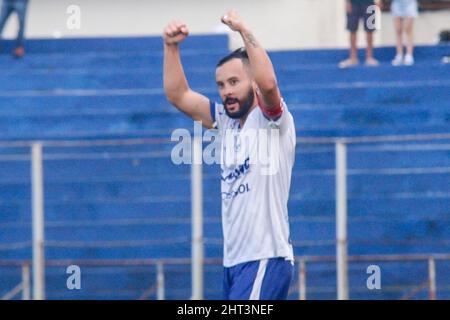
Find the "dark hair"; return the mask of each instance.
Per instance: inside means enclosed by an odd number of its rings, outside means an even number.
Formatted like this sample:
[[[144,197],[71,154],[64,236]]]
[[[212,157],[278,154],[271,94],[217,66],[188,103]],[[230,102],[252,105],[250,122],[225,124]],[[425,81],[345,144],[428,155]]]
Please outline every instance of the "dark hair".
[[[216,67],[220,67],[221,66],[227,62],[233,59],[238,59],[242,60],[243,63],[247,63],[249,62],[249,58],[245,48],[243,47],[242,47],[238,49],[229,54],[223,58],[219,61]]]

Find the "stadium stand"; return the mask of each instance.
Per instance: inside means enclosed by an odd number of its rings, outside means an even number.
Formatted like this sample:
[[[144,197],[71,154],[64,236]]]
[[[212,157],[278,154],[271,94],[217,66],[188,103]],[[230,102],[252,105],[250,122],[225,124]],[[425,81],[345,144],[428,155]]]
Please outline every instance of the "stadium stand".
[[[160,38],[117,38],[105,39],[27,40],[27,57],[17,62],[7,55],[0,55],[0,141],[5,142],[32,140],[51,141],[147,138],[153,143],[116,146],[57,146],[45,148],[45,174],[46,260],[190,258],[190,169],[188,165],[175,166],[169,156],[175,142],[163,143],[177,127],[193,131],[193,123],[167,103],[162,88],[162,44]],[[378,48],[376,54],[382,63],[378,68],[357,67],[343,71],[337,68],[337,61],[346,57],[346,50],[316,50],[271,52],[282,93],[295,118],[298,138],[385,136],[450,133],[450,67],[441,63],[442,56],[449,54],[449,45],[416,47],[416,66],[395,68],[389,65],[395,48]],[[389,142],[352,144],[348,146],[349,254],[379,254],[448,253],[450,248],[450,140],[441,141]],[[298,143],[289,207],[292,238],[296,255],[331,255],[335,254],[334,148],[332,144],[306,144]],[[31,259],[31,223],[29,147],[1,145],[0,153],[0,260]],[[67,276],[62,265],[47,268],[47,298],[52,299],[137,299],[155,283],[155,266],[83,267],[83,290],[68,291],[65,286]],[[426,280],[426,265],[409,262],[382,262],[384,291],[370,292],[365,287],[367,263],[354,263],[350,269],[350,298],[381,299],[398,299],[408,294],[407,288]],[[192,87],[207,94],[211,99],[218,99],[214,78],[214,65],[228,51],[226,36],[192,36],[183,45],[183,59]],[[205,256],[215,258],[222,258],[218,166],[204,166]],[[308,264],[308,299],[335,299],[335,272],[333,263]],[[166,299],[188,299],[190,294],[190,265],[166,265],[165,270]],[[218,264],[205,267],[206,299],[221,298],[222,268]],[[438,298],[450,299],[450,261],[438,261]],[[20,281],[20,268],[0,267],[0,297]]]

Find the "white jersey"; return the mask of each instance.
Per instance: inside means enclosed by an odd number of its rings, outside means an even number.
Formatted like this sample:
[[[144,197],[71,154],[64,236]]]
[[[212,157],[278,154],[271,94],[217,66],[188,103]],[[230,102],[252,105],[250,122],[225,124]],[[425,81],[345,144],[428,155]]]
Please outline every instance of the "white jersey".
[[[290,240],[290,236],[287,207],[291,178],[292,169],[294,164],[296,139],[294,121],[284,102],[282,102],[283,112],[279,119],[275,121],[267,118],[258,106],[249,113],[243,128],[240,128],[239,120],[228,117],[225,112],[223,104],[211,104],[211,111],[221,138],[221,185],[222,207],[222,223],[224,239],[224,266],[229,267],[246,262],[277,257],[284,257],[289,260],[293,260],[293,250]],[[268,158],[272,160],[269,165]]]

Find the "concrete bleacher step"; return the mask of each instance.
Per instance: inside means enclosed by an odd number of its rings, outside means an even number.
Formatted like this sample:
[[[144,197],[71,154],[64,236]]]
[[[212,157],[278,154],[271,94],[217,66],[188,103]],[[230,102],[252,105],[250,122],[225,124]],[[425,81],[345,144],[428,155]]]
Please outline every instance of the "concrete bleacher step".
[[[151,116],[133,116],[113,122],[110,117],[98,117],[95,126],[90,125],[91,120],[86,116],[78,120],[73,119],[71,125],[61,121],[23,121],[0,121],[3,139],[44,140],[61,139],[65,137],[70,139],[94,137],[126,138],[139,136],[148,137],[161,137],[167,140],[174,131],[180,128],[193,130],[193,124],[186,119],[174,122],[167,121],[166,126],[161,122],[152,127],[154,122]],[[346,115],[339,121],[334,122],[329,119],[329,126],[325,120],[323,124],[311,123],[306,118],[304,123],[299,120],[296,129],[298,136],[313,136],[328,137],[392,135],[411,134],[445,133],[448,126],[447,122],[438,115],[434,115],[427,121],[420,121],[420,116],[413,114],[403,115],[403,121],[394,119],[385,114],[380,114],[372,119],[366,114],[359,112],[354,118]],[[360,123],[357,119],[361,119],[368,123]],[[152,149],[157,152],[157,146]],[[21,133],[16,133],[18,128]],[[316,116],[313,120],[318,121]],[[443,117],[448,116],[443,113]]]
[[[147,147],[137,151],[103,149],[91,150],[86,148],[78,153],[59,151],[49,151],[45,156],[46,185],[50,194],[62,195],[62,193],[51,193],[52,189],[66,186],[73,192],[77,190],[108,190],[112,196],[123,194],[132,187],[141,185],[151,191],[153,185],[169,186],[169,179],[188,188],[190,176],[190,165],[174,165],[170,158],[170,148],[174,146],[169,144],[167,150],[152,156]],[[405,183],[412,178],[411,187],[416,187],[415,183],[421,179],[425,181],[434,175],[447,176],[449,163],[448,152],[448,144],[438,143],[431,145],[422,143],[394,144],[390,143],[372,146],[349,146],[348,162],[349,174],[349,181],[372,181],[371,175],[379,175],[385,179],[398,179],[398,183],[393,180],[393,184]],[[294,167],[300,172],[293,174],[293,189],[308,190],[304,182],[310,183],[316,179],[328,179],[331,186],[334,176],[335,155],[333,145],[316,148],[300,144],[297,149],[297,160]],[[26,187],[29,183],[29,151],[23,153],[23,161],[4,162],[4,167],[8,169],[1,172],[0,176],[5,195],[24,196],[29,192]],[[219,169],[217,165],[209,166],[205,164],[205,184],[207,188],[218,185]],[[430,158],[416,157],[425,151]],[[429,183],[436,183],[435,179],[430,179]],[[77,179],[73,178],[73,173],[77,173]],[[445,191],[445,182],[442,186]],[[117,171],[122,174],[117,176]]]
[[[294,50],[290,51],[278,51],[269,53],[271,58],[275,65],[279,64],[282,65],[284,60],[288,60],[293,64],[297,63],[300,64],[332,64],[336,65],[341,59],[347,58],[349,53],[348,49],[309,49],[298,51]],[[424,60],[433,61],[440,60],[444,55],[448,55],[449,51],[449,45],[445,44],[440,45],[416,46],[414,54],[418,61]],[[389,63],[395,57],[395,48],[391,46],[387,47],[380,47],[375,49],[375,56],[383,63]],[[359,49],[358,54],[360,61],[364,63],[365,53],[365,49]]]
[[[347,163],[349,174],[364,174],[364,172],[351,170],[366,169],[366,173],[378,169],[386,169],[431,168],[448,168],[450,160],[448,156],[448,143],[443,143],[443,148],[439,150],[439,142],[431,144],[416,142],[405,144],[395,143],[367,146],[354,146],[350,145],[348,148]],[[334,174],[335,162],[334,146],[329,146],[320,149],[316,148],[312,148],[305,145],[301,145],[297,147],[297,160],[294,167],[299,170],[311,169],[316,170],[309,174],[326,169],[330,170],[319,174]],[[428,157],[420,157],[424,152]],[[387,174],[390,172],[377,172],[381,174]],[[302,173],[294,173],[294,177]],[[308,174],[308,172],[303,173]]]
[[[95,255],[105,251],[105,259],[118,259],[132,256],[137,259],[143,259],[154,256],[157,251],[155,258],[166,258],[173,253],[178,257],[183,257],[183,254],[190,250],[190,238],[185,236],[167,236],[168,230],[160,230],[150,227],[135,236],[143,236],[136,240],[130,239],[127,235],[133,228],[125,232],[118,232],[117,228],[112,228],[117,232],[115,239],[91,236],[97,233],[109,233],[107,227],[91,227],[91,232],[76,230],[81,228],[58,228],[71,234],[68,238],[55,228],[46,228],[47,244],[50,259],[55,259],[64,255],[64,250],[71,252],[69,259],[96,259]],[[394,223],[384,223],[367,221],[353,222],[351,231],[366,234],[366,236],[353,236],[348,239],[353,254],[385,254],[396,253],[394,247],[402,249],[397,252],[410,253],[446,253],[449,245],[447,240],[432,234],[438,232],[448,232],[448,226],[438,220],[418,220],[404,224],[399,220]],[[295,222],[291,228],[291,239],[297,255],[334,254],[329,252],[335,248],[334,237],[335,223],[321,223],[304,221],[300,228]],[[205,235],[205,247],[209,257],[220,257],[223,249],[221,238],[216,235],[222,230],[219,222],[213,225],[208,223],[208,228],[212,228],[216,232],[208,231]],[[3,245],[14,244],[27,238],[22,236],[14,241],[10,240],[15,236],[7,233],[2,236]],[[137,252],[124,253],[125,248],[136,248]],[[18,259],[18,252],[11,250],[11,258]],[[177,226],[185,232],[189,233],[189,226]],[[88,257],[82,258],[85,253],[89,253]],[[25,231],[16,227],[17,232]],[[83,237],[76,236],[85,232]],[[397,232],[400,227],[402,232]],[[2,254],[8,251],[2,250]],[[90,236],[90,240],[85,240]],[[320,240],[316,239],[320,235]]]
[[[148,138],[153,138],[158,137],[165,139],[172,134],[173,130],[161,129],[152,129],[142,128],[138,125],[124,125],[120,127],[106,128],[92,128],[80,130],[74,129],[65,132],[60,130],[60,128],[54,128],[51,130],[42,130],[37,134],[32,134],[24,128],[20,134],[15,134],[10,131],[5,131],[1,139],[8,140],[35,140],[90,139],[118,139],[137,138],[141,137]],[[449,125],[440,123],[420,126],[414,123],[399,126],[389,125],[352,125],[354,126],[342,125],[328,128],[320,126],[314,127],[301,127],[297,129],[297,137],[346,137],[369,136],[402,135],[425,134],[445,134]]]
[[[73,220],[73,225],[82,227],[92,220],[92,226],[103,224],[113,227],[119,225],[132,226],[140,222],[146,225],[159,225],[165,221],[169,224],[189,224],[190,219],[189,200],[181,201],[174,201],[167,204],[141,201],[132,198],[125,201],[89,201],[85,200],[75,201],[48,200],[45,208],[49,226],[56,226],[70,224]],[[349,219],[353,221],[366,220],[381,221],[386,218],[401,221],[413,220],[442,219],[445,223],[449,218],[449,196],[444,193],[429,193],[425,192],[414,194],[403,193],[391,196],[381,194],[353,195],[348,199]],[[304,198],[295,193],[292,200],[288,205],[292,222],[315,221],[327,223],[332,222],[335,214],[335,200],[326,200],[330,197],[308,197]],[[28,228],[31,217],[30,206],[27,207],[27,200],[25,199],[12,205],[1,204],[0,207],[5,214],[2,220],[1,228]],[[204,204],[206,224],[220,223],[220,205],[215,201],[211,201]],[[165,218],[159,221],[162,214]]]
[[[130,51],[119,53],[99,53],[95,52],[84,54],[79,54],[69,55],[61,53],[28,55],[23,60],[15,61],[12,65],[12,58],[0,55],[0,70],[2,70],[2,74],[9,75],[17,74],[26,75],[37,75],[41,74],[46,75],[59,74],[63,73],[69,75],[89,73],[94,74],[113,74],[119,72],[127,72],[135,74],[149,73],[155,76],[162,72],[163,52],[141,51]],[[182,60],[188,72],[193,70],[210,73],[214,76],[214,68],[217,63],[223,56],[228,53],[224,50],[218,49],[214,51],[210,49],[198,50],[191,49],[183,52]]]
[[[162,65],[163,59],[162,54],[151,54],[129,53],[125,55],[108,55],[60,56],[53,56],[50,60],[47,56],[37,57],[33,56],[32,60],[20,61],[13,65],[9,63],[3,66],[0,56],[0,79],[7,79],[12,78],[17,79],[13,84],[20,86],[26,80],[45,77],[49,80],[65,76],[68,80],[80,78],[82,80],[89,77],[134,78],[146,77],[150,80],[161,78],[163,70]],[[382,63],[376,68],[369,68],[363,66],[342,70],[335,65],[320,64],[316,65],[306,64],[297,64],[286,57],[282,63],[274,66],[279,79],[287,82],[291,81],[310,82],[314,83],[323,79],[347,81],[351,80],[359,82],[363,79],[370,81],[378,81],[380,76],[389,80],[396,80],[400,81],[406,78],[422,80],[433,79],[432,75],[445,76],[445,71],[449,67],[439,61],[429,60],[420,61],[411,67],[393,67],[387,63]],[[191,83],[197,83],[202,79],[206,85],[214,86],[215,66],[224,53],[220,52],[183,56],[182,60],[187,77]]]
[[[73,116],[74,120],[89,116],[93,118],[101,116],[109,117],[113,120],[123,117],[129,117],[130,120],[141,117],[146,118],[151,117],[157,125],[163,117],[168,121],[184,123],[187,128],[194,123],[187,117],[173,117],[179,113],[175,108],[162,101],[151,105],[149,100],[134,104],[128,104],[128,98],[124,105],[112,104],[107,106],[103,104],[91,105],[86,101],[88,105],[83,105],[68,107],[62,104],[47,103],[44,109],[38,109],[25,105],[4,105],[0,110],[0,116],[13,121],[17,119],[35,121],[39,117],[44,118],[48,117],[57,120]],[[316,103],[291,103],[287,106],[298,124],[318,122],[316,117],[321,117],[325,120],[331,121],[340,120],[340,117],[356,117],[361,118],[366,117],[368,122],[371,115],[376,119],[381,117],[388,119],[392,122],[398,117],[407,116],[411,113],[413,117],[423,116],[425,120],[435,117],[445,121],[450,107],[450,101],[438,101],[434,103],[424,103],[402,102],[381,104],[367,103],[360,103],[356,102],[347,104],[337,103],[322,104]]]
[[[65,113],[58,107],[57,111],[43,111],[41,115],[35,110],[29,114],[24,110],[13,115],[15,106],[12,105],[3,109],[0,113],[6,116],[0,122],[3,139],[32,139],[46,139],[66,137],[106,136],[156,135],[169,137],[172,131],[179,128],[193,129],[193,122],[185,116],[174,115],[171,107],[167,105],[163,107],[139,107],[139,111],[125,110],[115,107],[107,111],[101,112],[103,107],[92,110],[82,110],[78,114],[76,110]],[[389,134],[395,133],[400,134],[414,133],[423,130],[423,132],[447,132],[449,118],[448,103],[442,91],[437,90],[434,103],[427,107],[423,97],[417,97],[418,101],[413,101],[410,96],[395,104],[389,104],[379,108],[373,107],[343,106],[344,100],[330,106],[330,111],[321,105],[315,109],[312,103],[309,107],[305,100],[300,107],[293,103],[292,112],[296,120],[296,126],[300,135],[340,136],[349,135],[378,135],[377,131]],[[295,99],[304,99],[309,93],[305,93],[302,97],[295,97]],[[364,100],[360,103],[364,106]]]
[[[447,85],[437,83],[426,86],[427,90],[422,90],[425,84],[406,84],[402,85],[386,83],[381,86],[374,86],[366,82],[355,86],[350,83],[341,88],[334,88],[332,84],[325,84],[321,86],[312,86],[308,87],[291,85],[287,87],[282,87],[284,99],[291,105],[308,104],[352,105],[356,103],[373,105],[418,104],[432,103],[433,105],[448,102]],[[94,108],[117,108],[127,106],[156,109],[174,109],[168,103],[162,89],[113,90],[53,90],[40,92],[36,91],[14,91],[0,92],[0,106],[9,110],[15,107],[20,115],[20,108],[33,108],[37,105],[41,105],[44,113],[48,110],[64,107],[68,109],[89,107]],[[212,100],[220,100],[216,88],[210,88],[201,91]],[[172,116],[181,116],[175,112]]]
[[[448,92],[449,80],[430,83],[423,82],[399,83],[386,82],[381,84],[375,84],[368,82],[363,82],[355,84],[350,83],[340,86],[331,83],[304,85],[291,84],[282,87],[284,99],[291,105],[302,104],[363,104],[367,103],[372,104],[376,103],[389,105],[394,104],[423,104],[430,101],[432,96],[434,103],[448,102]],[[0,91],[0,105],[10,108],[14,106],[21,107],[28,107],[39,104],[48,107],[59,107],[65,104],[68,109],[76,106],[89,105],[96,107],[110,106],[115,107],[131,105],[135,107],[172,108],[168,103],[162,88],[138,88],[125,90],[117,89],[106,90],[76,89],[70,90],[56,89],[41,91]],[[217,88],[193,88],[193,89],[201,91],[210,99],[219,100]]]
[[[51,72],[47,74],[1,74],[0,79],[0,92],[12,90],[32,90],[36,92],[56,89],[89,89],[93,90],[110,89],[126,89],[147,88],[157,89],[162,88],[162,74],[158,74],[129,72],[124,70],[113,73],[109,72],[104,74],[100,72],[69,74],[67,72],[55,74]],[[279,84],[283,92],[292,84],[299,85],[303,84],[305,88],[317,86],[317,87],[330,86],[338,87],[355,85],[380,86],[384,87],[386,83],[390,82],[395,86],[401,85],[406,77],[412,83],[419,83],[426,86],[434,83],[447,81],[448,67],[442,66],[433,66],[433,72],[425,72],[417,67],[412,71],[405,69],[394,69],[390,67],[382,67],[373,69],[341,73],[337,70],[323,70],[317,71],[291,70],[278,73]],[[214,72],[198,73],[193,69],[188,76],[191,87],[216,89],[215,85]],[[42,82],[42,77],[46,77],[46,81]]]
[[[43,53],[44,54],[60,53],[77,55],[81,53],[90,53],[92,54],[105,52],[109,52],[118,53],[116,52],[126,53],[133,50],[154,52],[162,50],[163,44],[162,37],[132,37],[100,38],[92,37],[90,38],[74,38],[52,39],[27,39],[25,44],[30,55]],[[206,48],[210,47],[224,49],[228,48],[228,39],[226,35],[190,35],[183,43],[184,49],[191,49]],[[16,42],[7,39],[3,44],[5,53],[11,49]]]
[[[190,194],[190,180],[189,175],[180,179],[158,178],[150,177],[137,181],[118,180],[114,181],[104,181],[64,182],[45,182],[46,201],[63,201],[67,203],[85,202],[130,201],[139,201],[139,199],[151,199],[148,194],[153,190],[158,190],[167,198],[179,199],[179,195]],[[352,173],[348,178],[348,187],[347,191],[350,198],[358,194],[370,195],[374,197],[383,197],[425,193],[434,194],[445,193],[450,179],[450,168],[443,170],[433,170],[429,172],[422,168],[408,172],[392,172],[388,169],[383,172],[372,172],[366,169],[364,173],[356,174]],[[334,196],[335,190],[335,174],[323,175],[296,175],[293,180],[293,185],[296,189],[301,191],[297,196],[310,199],[330,197]],[[0,185],[0,192],[3,196],[3,202],[27,199],[31,193],[28,181],[23,183],[7,184]],[[203,188],[211,193],[218,194],[219,190],[218,175],[215,179],[205,179]]]
[[[83,267],[86,276],[83,279],[84,287],[80,290],[57,290],[60,286],[57,284],[66,281],[65,268],[52,268],[49,275],[47,275],[47,281],[50,285],[47,294],[49,299],[61,298],[62,299],[127,299],[138,300],[146,291],[149,295],[146,299],[156,300],[156,291],[154,290],[147,292],[150,288],[155,288],[156,283],[156,273],[153,266],[129,267],[130,271],[128,277],[122,276],[115,281],[114,277],[114,273],[123,274],[125,268],[121,267],[90,267]],[[168,299],[190,299],[190,294],[184,289],[190,287],[189,272],[185,266],[166,266],[165,279],[166,287],[165,294]],[[219,299],[221,296],[221,288],[222,282],[217,280],[218,275],[222,270],[218,271],[214,269],[209,272],[205,272],[205,282],[209,283],[209,288],[205,288],[205,293],[214,295],[212,299]],[[113,294],[103,289],[113,284],[113,292],[118,294]],[[138,290],[131,290],[134,288]]]
[[[391,216],[401,219],[407,218],[412,213],[414,218],[417,215],[429,216],[434,218],[447,217],[449,213],[448,208],[449,201],[448,197],[428,195],[425,194],[420,197],[409,197],[385,198],[381,197],[375,198],[371,198],[367,196],[354,197],[348,200],[348,207],[349,217],[366,217],[372,215],[381,215],[385,217]],[[335,201],[326,199],[309,199],[297,198],[291,200],[288,206],[290,213],[293,217],[300,215],[307,217],[324,216],[335,217]]]
[[[82,66],[93,66],[97,65],[112,66],[121,66],[120,61],[126,61],[129,68],[134,62],[142,68],[141,62],[145,64],[158,63],[162,62],[162,39],[157,38],[121,38],[116,40],[108,39],[87,39],[43,40],[30,40],[26,58],[11,65],[11,58],[5,55],[0,57],[0,68],[8,64],[9,68],[28,69],[50,68]],[[182,44],[182,57],[189,67],[191,59],[198,62],[210,62],[197,65],[213,68],[219,59],[228,53],[226,36],[198,36],[188,38],[186,42]],[[284,51],[269,52],[275,65],[280,67],[293,65],[318,66],[331,66],[336,67],[340,60],[346,58],[348,54],[348,50],[329,50]],[[448,45],[440,45],[436,46],[417,46],[415,52],[416,59],[419,64],[425,61],[439,63],[442,57],[449,54]],[[391,47],[376,48],[376,55],[383,64],[389,64],[395,53],[395,49]],[[363,62],[363,51],[360,49],[360,57]],[[11,46],[11,41],[7,41],[6,47]]]
[[[169,221],[176,223],[189,221],[190,213],[190,197],[181,198],[157,202],[150,199],[131,199],[120,201],[113,199],[100,201],[90,200],[71,201],[57,200],[47,201],[45,209],[47,218],[50,222],[55,221],[86,221],[90,220],[95,221],[116,221],[141,220],[150,222],[155,221],[162,215]],[[380,194],[376,195],[352,195],[348,202],[349,216],[362,217],[372,215],[383,217],[395,217],[399,219],[425,217],[446,219],[449,213],[448,209],[450,200],[448,194],[439,192],[431,193],[425,192],[421,193],[398,193],[392,196]],[[311,219],[315,217],[335,217],[335,200],[328,200],[330,196],[305,197],[301,194],[294,193],[288,206],[292,219]],[[16,222],[20,224],[29,222],[31,218],[30,198],[26,198],[18,200],[0,204],[0,208],[4,214],[2,218],[2,223],[10,224]],[[220,217],[220,203],[212,200],[204,202],[205,219],[215,221]],[[218,191],[215,198],[220,196]]]
[[[173,122],[180,122],[186,127],[193,123],[188,117],[178,117],[174,114],[176,109],[170,105],[159,106],[147,105],[152,102],[148,100],[146,105],[128,105],[92,106],[84,106],[69,108],[57,105],[48,107],[42,110],[37,110],[31,107],[6,105],[0,111],[2,117],[11,121],[33,122],[38,124],[45,121],[67,121],[71,119],[75,122],[80,119],[91,119],[95,122],[100,116],[107,117],[110,122],[123,120],[136,121],[154,121],[153,125],[161,125],[161,118]],[[370,116],[374,118],[371,122],[388,121],[392,123],[398,118],[421,117],[425,120],[433,117],[446,121],[450,106],[450,101],[437,101],[433,103],[426,103],[401,102],[376,106],[372,104],[360,103],[355,101],[353,104],[331,103],[327,105],[310,103],[293,103],[287,106],[299,124],[308,123],[318,123],[316,116],[328,121],[344,120],[348,118],[355,118],[355,120],[369,122]]]

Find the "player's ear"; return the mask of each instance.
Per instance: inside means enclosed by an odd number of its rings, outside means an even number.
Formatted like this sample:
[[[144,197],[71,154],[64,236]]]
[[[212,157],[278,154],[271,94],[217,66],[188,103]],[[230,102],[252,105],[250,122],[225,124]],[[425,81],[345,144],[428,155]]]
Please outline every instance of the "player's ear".
[[[258,90],[259,92],[259,89],[255,81],[256,80],[252,80],[252,85],[253,89],[255,92],[255,94]]]

